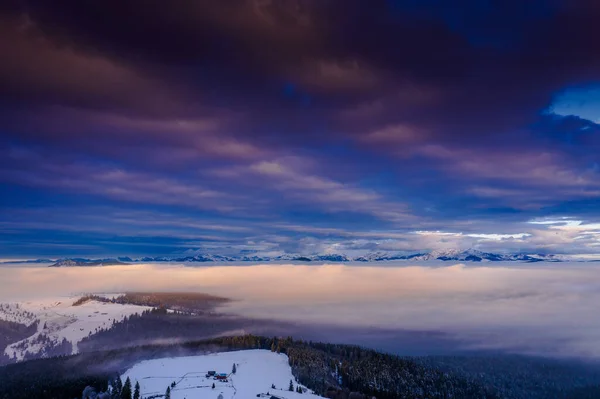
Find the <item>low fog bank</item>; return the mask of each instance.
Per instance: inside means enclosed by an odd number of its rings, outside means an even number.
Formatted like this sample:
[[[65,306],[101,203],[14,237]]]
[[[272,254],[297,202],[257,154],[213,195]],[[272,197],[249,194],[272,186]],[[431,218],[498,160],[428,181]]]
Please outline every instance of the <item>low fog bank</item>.
[[[37,298],[95,292],[160,291],[202,292],[235,299],[218,309],[222,312],[285,323],[285,331],[299,338],[357,344],[391,352],[409,355],[466,353],[477,352],[504,352],[600,360],[600,319],[595,317],[600,309],[600,264],[590,263],[480,265],[447,264],[441,267],[437,261],[432,267],[423,264],[415,266],[405,264],[401,267],[372,265],[358,266],[330,265],[277,265],[190,267],[179,265],[146,265],[58,268],[34,267],[0,267],[0,302],[14,302]]]

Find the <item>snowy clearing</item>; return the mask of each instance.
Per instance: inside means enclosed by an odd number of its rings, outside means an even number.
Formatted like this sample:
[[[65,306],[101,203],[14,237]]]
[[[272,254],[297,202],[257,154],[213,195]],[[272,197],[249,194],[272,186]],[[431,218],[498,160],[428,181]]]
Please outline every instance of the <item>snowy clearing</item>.
[[[77,353],[77,343],[89,335],[101,330],[110,328],[114,321],[118,322],[129,316],[152,308],[138,305],[105,303],[92,300],[77,306],[73,306],[73,302],[79,297],[63,297],[43,300],[29,301],[16,304],[0,304],[0,320],[14,321],[28,325],[39,321],[37,332],[24,340],[9,345],[5,350],[6,355],[22,360],[26,353],[33,354],[41,353],[50,345],[60,344],[65,339],[73,345],[72,354]]]
[[[223,399],[264,397],[269,398],[273,396],[286,399],[309,399],[322,398],[300,385],[306,392],[300,393],[288,390],[291,379],[295,390],[298,385],[293,376],[286,355],[264,350],[244,350],[242,351],[216,353],[207,355],[159,359],[143,361],[135,365],[121,376],[123,383],[129,376],[133,386],[139,381],[142,398],[155,397],[165,394],[167,388],[176,383],[171,390],[171,399],[213,398],[217,399],[221,394]],[[209,371],[227,374],[227,381],[220,381],[211,376],[207,377]],[[232,374],[233,363],[236,365],[236,373]],[[214,382],[215,388],[211,388]]]

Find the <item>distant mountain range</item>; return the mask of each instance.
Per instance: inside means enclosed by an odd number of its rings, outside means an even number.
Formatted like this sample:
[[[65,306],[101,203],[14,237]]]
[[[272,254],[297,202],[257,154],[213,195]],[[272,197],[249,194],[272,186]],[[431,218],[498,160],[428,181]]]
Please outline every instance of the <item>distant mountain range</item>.
[[[494,262],[502,261],[507,262],[513,261],[526,262],[549,262],[582,261],[567,255],[519,253],[503,254],[485,252],[473,249],[467,250],[450,250],[408,254],[403,254],[383,252],[374,252],[354,257],[343,254],[315,254],[311,255],[289,254],[284,254],[273,256],[265,256],[257,254],[246,254],[234,256],[200,253],[196,251],[189,251],[185,254],[169,256],[131,258],[125,257],[96,259],[80,258],[67,258],[54,260],[48,259],[39,259],[15,262],[4,262],[8,263],[53,263],[51,267],[88,266],[100,266],[121,265],[135,263],[162,262],[179,262],[183,263],[190,262],[374,262],[397,261],[431,261]]]
[[[66,258],[68,259],[59,259],[53,264],[49,267],[58,267],[81,266],[101,266],[122,265],[130,264],[116,259],[111,258],[105,259],[90,259],[82,258],[72,259]]]

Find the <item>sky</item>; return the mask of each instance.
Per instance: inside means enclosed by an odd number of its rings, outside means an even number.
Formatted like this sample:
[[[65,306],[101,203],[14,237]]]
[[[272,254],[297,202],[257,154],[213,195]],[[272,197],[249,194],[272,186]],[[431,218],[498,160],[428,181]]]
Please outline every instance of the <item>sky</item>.
[[[0,257],[139,255],[168,255],[192,249],[212,253],[345,253],[475,248],[495,252],[600,253],[600,24],[600,5],[596,0],[547,1],[487,0],[440,1],[280,0],[169,1],[137,0],[90,3],[77,0],[7,0],[0,9]]]

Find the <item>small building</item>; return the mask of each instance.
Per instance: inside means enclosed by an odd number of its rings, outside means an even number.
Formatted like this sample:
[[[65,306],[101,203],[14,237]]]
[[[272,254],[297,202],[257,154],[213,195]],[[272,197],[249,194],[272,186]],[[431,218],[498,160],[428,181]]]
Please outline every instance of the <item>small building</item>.
[[[224,373],[218,373],[220,374],[216,374],[215,377],[218,380],[227,380],[228,375]]]

